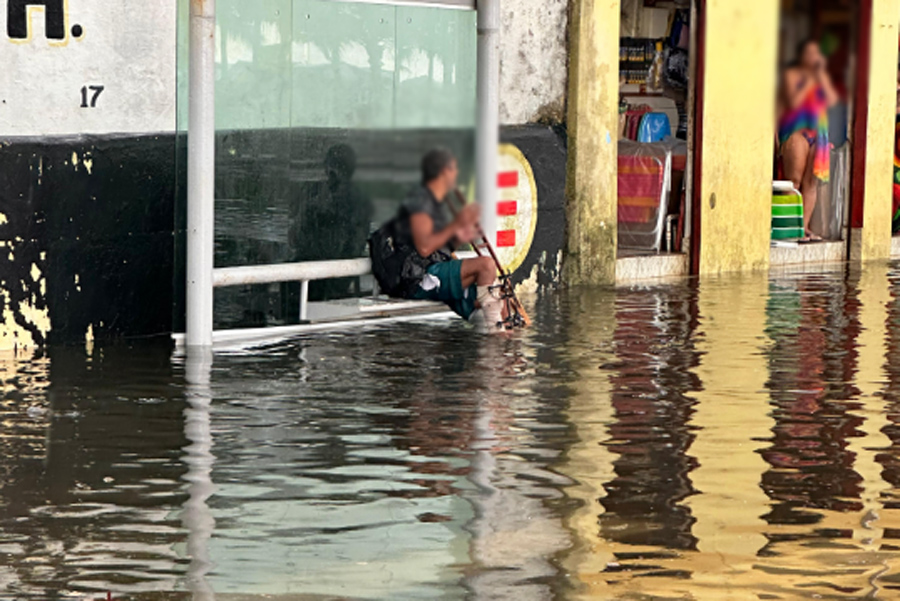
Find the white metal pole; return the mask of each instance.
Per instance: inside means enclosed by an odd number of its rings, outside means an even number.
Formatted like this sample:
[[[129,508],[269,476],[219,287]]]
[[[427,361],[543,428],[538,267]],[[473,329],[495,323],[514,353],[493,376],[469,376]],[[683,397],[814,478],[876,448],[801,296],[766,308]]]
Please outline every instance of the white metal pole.
[[[299,317],[301,322],[308,320],[308,304],[309,282],[308,280],[303,280],[301,283],[300,313]]]
[[[215,0],[191,0],[190,9],[189,89],[187,236],[187,293],[186,344],[190,346],[212,346],[213,312],[214,224],[215,139]]]
[[[477,0],[477,120],[476,143],[476,196],[482,207],[482,225],[488,239],[492,244],[496,244],[497,221],[497,187],[499,128],[499,68],[500,0]]]

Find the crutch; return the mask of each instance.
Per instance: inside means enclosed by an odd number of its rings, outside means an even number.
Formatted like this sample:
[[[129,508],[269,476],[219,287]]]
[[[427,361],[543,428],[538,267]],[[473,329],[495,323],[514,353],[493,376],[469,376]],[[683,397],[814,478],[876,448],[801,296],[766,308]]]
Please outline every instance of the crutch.
[[[500,286],[502,297],[506,304],[508,316],[503,325],[508,329],[513,329],[519,327],[526,327],[531,325],[531,320],[517,296],[509,274],[500,261],[494,249],[480,225],[476,224],[476,230],[481,242],[475,241],[472,246],[478,256],[483,256],[482,249],[486,249],[493,260],[499,273]],[[458,189],[454,189],[454,194],[461,208],[466,205],[466,199]],[[451,200],[449,205],[454,215],[458,215],[458,209]]]

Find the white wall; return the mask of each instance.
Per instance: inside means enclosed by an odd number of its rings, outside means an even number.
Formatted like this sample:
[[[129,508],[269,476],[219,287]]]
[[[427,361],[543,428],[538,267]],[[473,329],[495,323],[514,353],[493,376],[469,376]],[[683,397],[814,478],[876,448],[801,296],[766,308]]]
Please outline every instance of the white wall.
[[[51,40],[45,27],[45,7],[32,5],[27,10],[29,33],[27,39],[11,39],[7,32],[7,0],[0,2],[0,54],[3,58],[0,70],[0,136],[33,136],[71,134],[150,133],[173,131],[175,127],[176,0],[131,1],[110,3],[103,8],[92,0],[58,0],[64,7],[63,29],[65,38]],[[95,91],[89,86],[103,86],[93,108]],[[85,86],[88,107],[82,107]]]
[[[58,0],[65,8],[64,28],[67,36],[62,40],[48,39],[44,26],[45,8],[33,5],[28,9],[29,40],[11,40],[7,35],[7,0],[0,0],[0,45],[4,62],[0,74],[0,136],[165,132],[176,129],[176,0],[129,1],[107,10],[88,0]],[[563,118],[567,75],[567,0],[505,0],[502,6],[501,69],[501,121],[505,124],[527,123],[545,117],[558,120]],[[82,89],[87,86],[104,86],[94,107],[82,107]],[[87,89],[89,105],[95,92]],[[73,35],[77,25],[80,35]]]
[[[522,124],[536,121],[542,117],[561,120],[564,116],[564,103],[567,81],[567,0],[507,0],[502,3],[500,118],[503,125]]]

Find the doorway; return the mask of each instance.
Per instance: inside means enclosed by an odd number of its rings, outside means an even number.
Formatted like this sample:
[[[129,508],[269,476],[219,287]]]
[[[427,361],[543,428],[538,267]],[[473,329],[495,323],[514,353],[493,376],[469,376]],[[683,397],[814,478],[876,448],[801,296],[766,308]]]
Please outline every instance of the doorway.
[[[790,246],[812,242],[839,242],[847,240],[851,187],[853,107],[855,102],[859,3],[848,0],[782,0],[779,30],[777,124],[773,169],[772,246]]]
[[[692,231],[690,199],[694,182],[695,110],[697,92],[699,0],[654,1],[640,0],[623,0],[621,5],[618,154],[618,256],[619,260],[652,257],[673,260],[660,262],[662,275],[675,270],[687,273]]]

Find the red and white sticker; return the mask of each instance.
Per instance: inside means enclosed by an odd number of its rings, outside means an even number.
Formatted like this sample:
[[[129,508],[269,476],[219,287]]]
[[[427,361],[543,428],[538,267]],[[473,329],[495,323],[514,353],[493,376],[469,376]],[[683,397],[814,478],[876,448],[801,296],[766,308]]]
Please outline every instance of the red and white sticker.
[[[496,249],[501,263],[511,273],[516,271],[526,259],[533,242],[537,221],[537,199],[536,184],[530,164],[518,148],[510,144],[501,144],[499,149],[498,176],[497,230]]]

